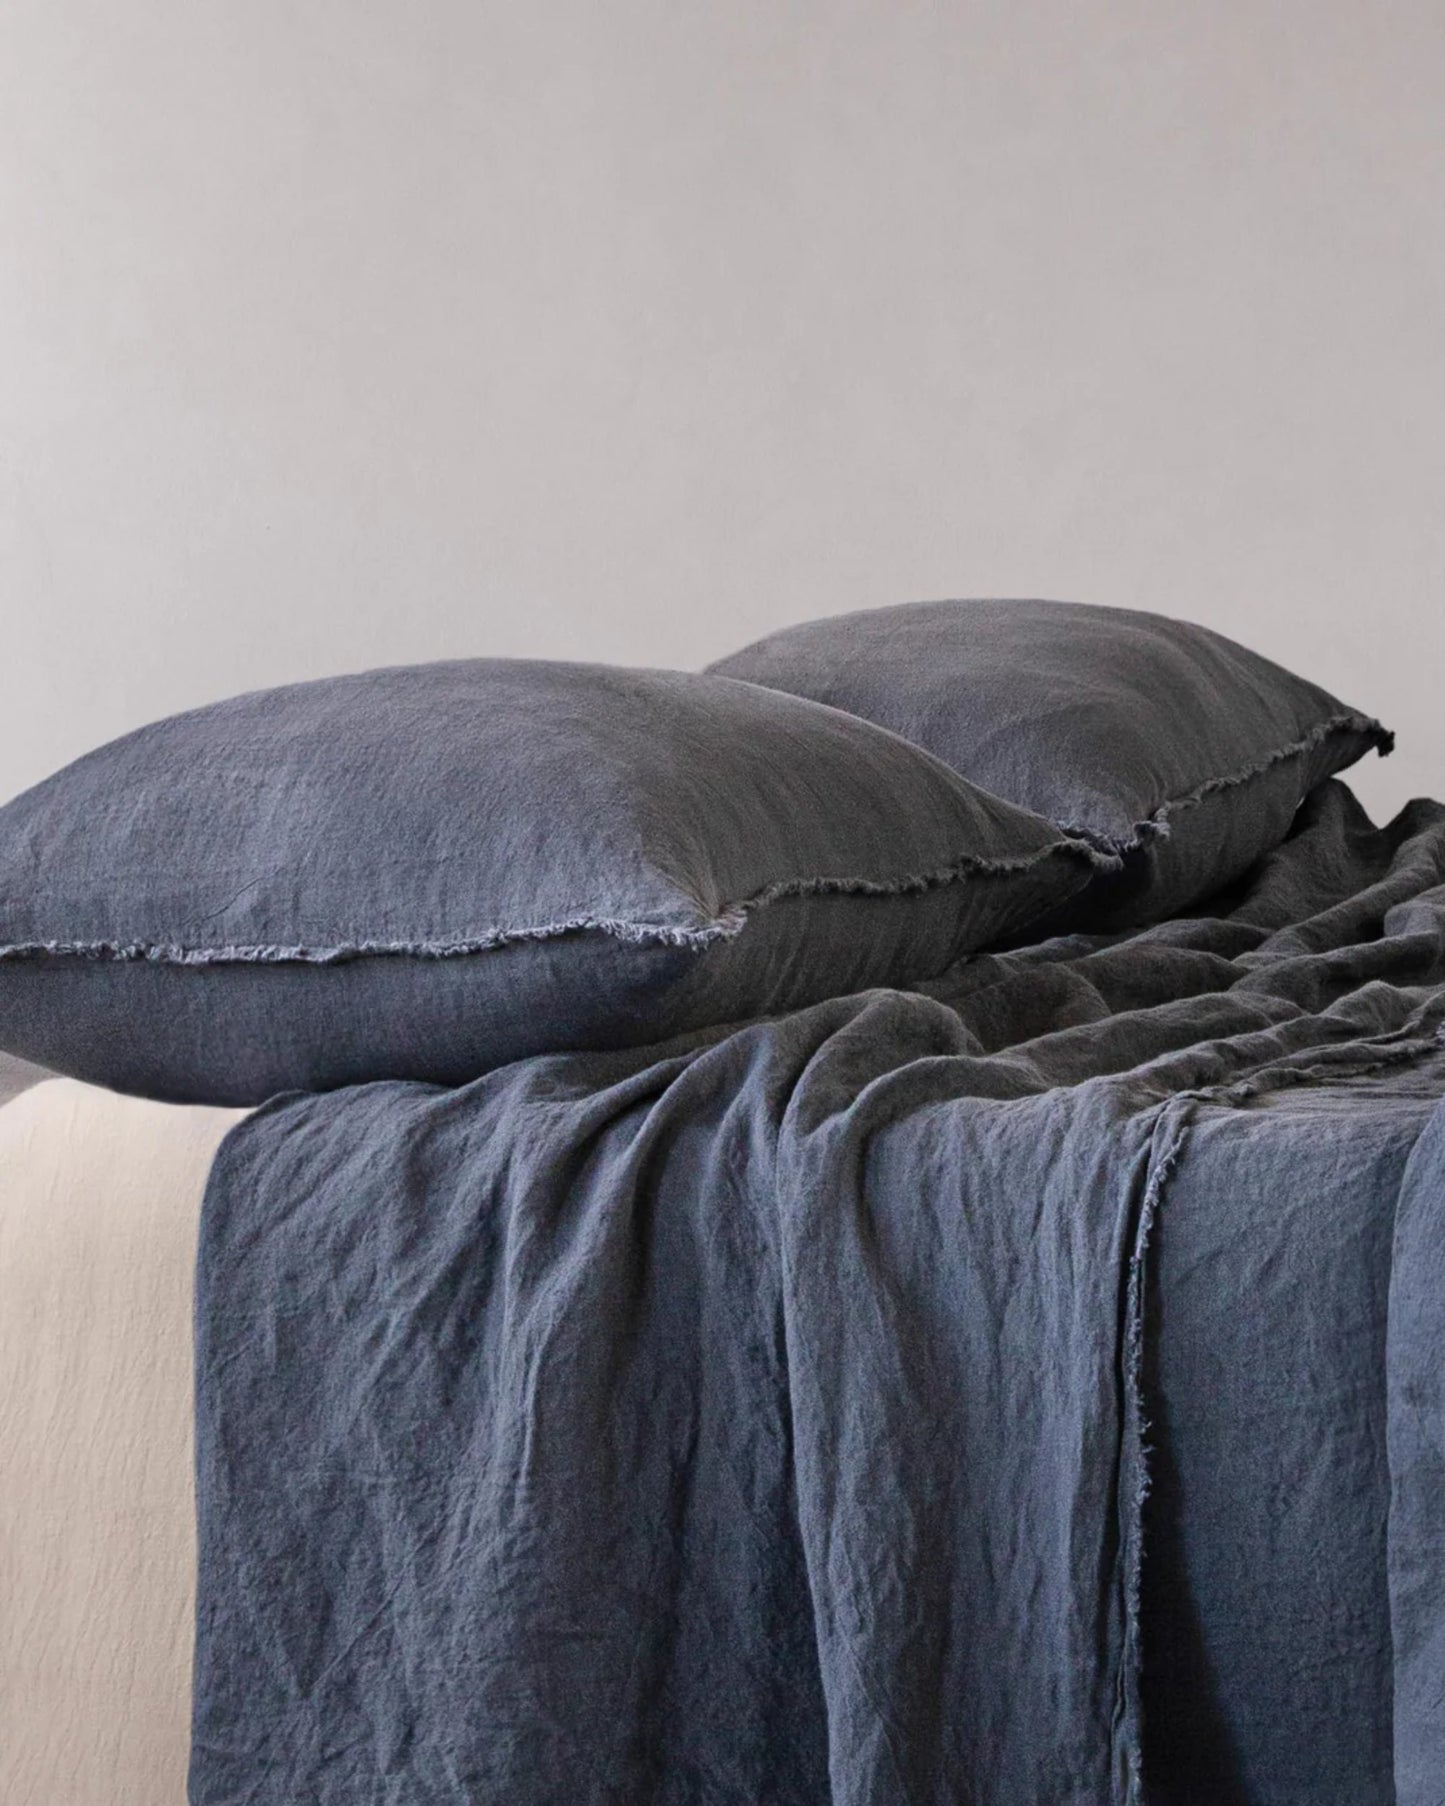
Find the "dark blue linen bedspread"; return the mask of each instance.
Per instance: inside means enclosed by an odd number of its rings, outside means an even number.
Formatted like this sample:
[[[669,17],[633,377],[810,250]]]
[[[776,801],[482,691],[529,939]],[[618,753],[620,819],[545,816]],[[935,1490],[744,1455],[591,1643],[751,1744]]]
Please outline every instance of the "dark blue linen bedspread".
[[[1336,782],[1315,793],[1289,840],[1208,916],[1109,939],[1071,938],[968,961],[918,993],[877,991],[639,1052],[527,1059],[454,1091],[400,1082],[276,1100],[233,1130],[216,1161],[203,1213],[196,1316],[200,1570],[191,1797],[197,1806],[651,1806],[918,1806],[1147,1801],[1429,1806],[1445,1797],[1445,807],[1421,802],[1378,831]]]

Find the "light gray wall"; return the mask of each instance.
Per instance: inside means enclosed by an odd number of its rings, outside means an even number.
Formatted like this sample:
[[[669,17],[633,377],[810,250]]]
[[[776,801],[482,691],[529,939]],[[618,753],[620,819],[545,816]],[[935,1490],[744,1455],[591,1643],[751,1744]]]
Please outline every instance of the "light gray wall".
[[[782,621],[886,600],[965,593],[1040,593],[1160,608],[1218,625],[1393,719],[1402,751],[1360,782],[1377,809],[1445,784],[1445,719],[1438,700],[1445,635],[1445,7],[1436,0],[1136,0],[834,4],[824,0],[609,0],[0,0],[0,795],[142,719],[249,686],[379,662],[496,651],[694,665]]]

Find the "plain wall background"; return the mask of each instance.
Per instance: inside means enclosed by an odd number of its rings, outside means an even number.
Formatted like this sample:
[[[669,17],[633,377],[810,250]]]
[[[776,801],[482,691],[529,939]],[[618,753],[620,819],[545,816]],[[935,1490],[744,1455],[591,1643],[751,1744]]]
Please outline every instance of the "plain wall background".
[[[1000,4],[751,0],[715,6],[587,0],[0,0],[0,797],[141,720],[239,689],[370,664],[489,652],[693,666],[789,619],[916,596],[1034,593],[1152,607],[1218,625],[1392,720],[1402,747],[1357,777],[1376,810],[1445,785],[1445,722],[1438,699],[1445,630],[1445,8],[1436,0],[1099,0]]]

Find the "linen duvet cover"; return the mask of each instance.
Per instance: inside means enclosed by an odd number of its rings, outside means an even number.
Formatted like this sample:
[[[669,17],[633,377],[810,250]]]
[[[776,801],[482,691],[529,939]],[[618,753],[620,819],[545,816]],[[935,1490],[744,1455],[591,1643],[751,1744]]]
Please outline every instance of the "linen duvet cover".
[[[199,1587],[191,1798],[200,1806],[462,1806],[466,1803],[959,1803],[1250,1801],[1428,1806],[1445,1793],[1445,806],[1420,802],[1377,830],[1336,780],[1312,794],[1288,839],[1204,914],[1116,936],[1071,936],[965,960],[920,988],[866,992],[640,1049],[527,1057],[458,1088],[396,1081],[278,1097],[235,1127],[217,1155],[203,1211],[196,1306]]]

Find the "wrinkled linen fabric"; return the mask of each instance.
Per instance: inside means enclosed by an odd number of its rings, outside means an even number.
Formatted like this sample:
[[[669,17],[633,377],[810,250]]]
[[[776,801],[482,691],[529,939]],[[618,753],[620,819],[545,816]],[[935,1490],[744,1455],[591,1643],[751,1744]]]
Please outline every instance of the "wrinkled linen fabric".
[[[1122,871],[1101,875],[1060,913],[1060,928],[1117,929],[1164,919],[1234,880],[1284,837],[1304,796],[1373,747],[1388,753],[1394,739],[1379,723],[1298,675],[1204,626],[1139,610],[1023,598],[920,602],[871,609],[785,628],[712,665],[709,670],[829,704],[893,730],[998,796],[1095,837],[1127,857]]]
[[[1394,1257],[1396,1218],[1408,1215],[1406,1175],[1445,1093],[1445,1052],[1409,1073],[1389,1069],[1335,1086],[1327,1081],[1199,1109],[1152,1239],[1148,1395],[1154,1402],[1152,1486],[1144,1527],[1145,1772],[1156,1780],[1151,1799],[1197,1806],[1244,1806],[1253,1801],[1379,1803],[1438,1800],[1445,1771],[1438,1747],[1410,1790],[1414,1729],[1393,1730],[1396,1691],[1408,1702],[1408,1671],[1392,1649],[1389,1414],[1402,1402],[1403,1362],[1390,1374],[1386,1345],[1391,1276],[1420,1272],[1417,1256]],[[1429,1517],[1407,1511],[1395,1520],[1396,1562]],[[1445,1623],[1437,1602],[1402,1603],[1401,1622]],[[1393,1467],[1401,1477],[1417,1469],[1418,1456],[1396,1448]],[[1443,1343],[1437,1336],[1426,1362],[1438,1364]],[[1433,1692],[1445,1679],[1435,1651]],[[1412,1338],[1411,1362],[1428,1347]]]
[[[641,1044],[874,986],[934,977],[963,953],[1005,941],[1118,860],[970,784],[922,750],[859,718],[772,690],[697,674],[540,660],[473,659],[380,670],[247,694],[152,724],[88,754],[0,809],[0,1050],[97,1084],[166,1101],[254,1105],[279,1092],[395,1078],[457,1084],[524,1055]]]
[[[191,1797],[196,1806],[470,1806],[477,1802],[969,1803],[1176,1801],[1430,1802],[1440,1772],[1445,1508],[1439,1215],[1445,1207],[1445,806],[1417,803],[1380,831],[1335,782],[1313,795],[1290,838],[1211,917],[970,959],[916,992],[874,991],[639,1052],[529,1058],[454,1091],[400,1082],[273,1100],[222,1144],[204,1204],[197,1296],[198,1621]]]

